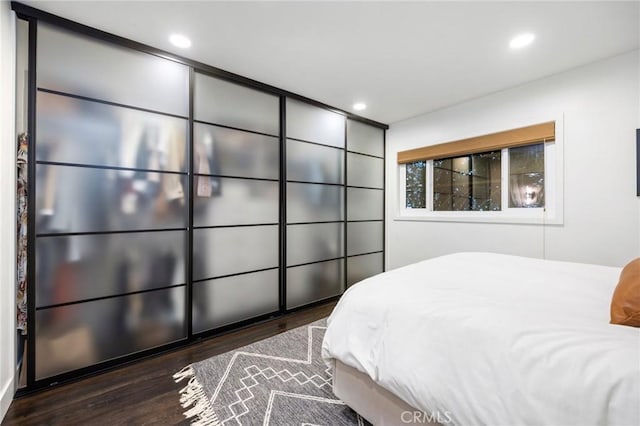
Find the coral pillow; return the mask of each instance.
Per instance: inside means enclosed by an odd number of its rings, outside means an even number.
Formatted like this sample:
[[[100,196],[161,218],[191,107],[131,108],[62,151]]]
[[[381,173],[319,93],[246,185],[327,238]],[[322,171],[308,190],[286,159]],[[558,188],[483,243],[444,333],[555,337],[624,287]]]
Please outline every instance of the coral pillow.
[[[617,285],[613,294],[611,305],[611,323],[616,324],[640,327],[640,258],[637,258],[626,265],[622,271]]]

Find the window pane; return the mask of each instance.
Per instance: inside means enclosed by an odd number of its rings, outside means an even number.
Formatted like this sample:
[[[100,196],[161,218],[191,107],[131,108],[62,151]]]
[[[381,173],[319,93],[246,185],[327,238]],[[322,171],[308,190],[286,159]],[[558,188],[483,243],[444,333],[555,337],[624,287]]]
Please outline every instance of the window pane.
[[[426,208],[426,194],[425,177],[426,161],[420,161],[406,164],[406,208]]]
[[[433,175],[434,183],[433,211],[492,211],[501,210],[501,151],[496,151],[444,159],[434,160],[434,170]]]
[[[544,143],[509,149],[509,166],[510,170],[509,183],[510,194],[509,203],[509,207],[521,208],[544,207]]]

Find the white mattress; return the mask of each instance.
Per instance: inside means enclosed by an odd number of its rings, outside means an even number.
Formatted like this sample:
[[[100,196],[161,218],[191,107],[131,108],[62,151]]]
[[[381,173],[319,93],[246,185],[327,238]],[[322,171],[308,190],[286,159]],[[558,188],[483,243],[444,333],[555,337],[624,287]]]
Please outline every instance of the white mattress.
[[[340,300],[329,319],[322,350],[324,359],[330,364],[335,359],[366,374],[375,382],[412,406],[429,413],[447,413],[455,424],[528,425],[585,425],[589,424],[640,425],[640,329],[608,324],[610,300],[620,272],[619,268],[551,261],[485,253],[461,253],[420,262],[367,279],[351,287]]]

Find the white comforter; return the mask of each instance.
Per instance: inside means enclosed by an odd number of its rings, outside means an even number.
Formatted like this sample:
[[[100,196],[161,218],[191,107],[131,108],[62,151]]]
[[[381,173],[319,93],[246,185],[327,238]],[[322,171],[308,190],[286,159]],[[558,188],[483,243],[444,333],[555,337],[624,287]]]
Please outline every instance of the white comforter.
[[[374,381],[414,407],[427,413],[441,412],[441,418],[448,414],[457,425],[640,425],[640,328],[608,324],[611,296],[618,280],[620,268],[542,260],[485,253],[460,253],[420,262],[367,279],[350,288],[341,299],[329,319],[321,354],[328,363],[334,358],[369,375]]]

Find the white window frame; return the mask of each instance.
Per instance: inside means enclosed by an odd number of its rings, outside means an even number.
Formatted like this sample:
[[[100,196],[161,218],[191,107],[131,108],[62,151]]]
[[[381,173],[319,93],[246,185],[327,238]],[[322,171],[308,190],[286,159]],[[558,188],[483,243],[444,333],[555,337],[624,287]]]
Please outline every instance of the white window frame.
[[[506,223],[515,224],[554,225],[563,224],[563,142],[564,138],[563,127],[563,116],[550,119],[539,120],[535,122],[555,121],[555,141],[544,143],[545,195],[545,207],[537,208],[509,208],[509,165],[508,148],[501,149],[501,211],[433,211],[433,160],[428,160],[425,169],[426,208],[406,208],[406,164],[397,164],[398,189],[398,201],[396,214],[394,220],[401,221],[475,222],[484,223]],[[531,125],[526,123],[521,126]]]

